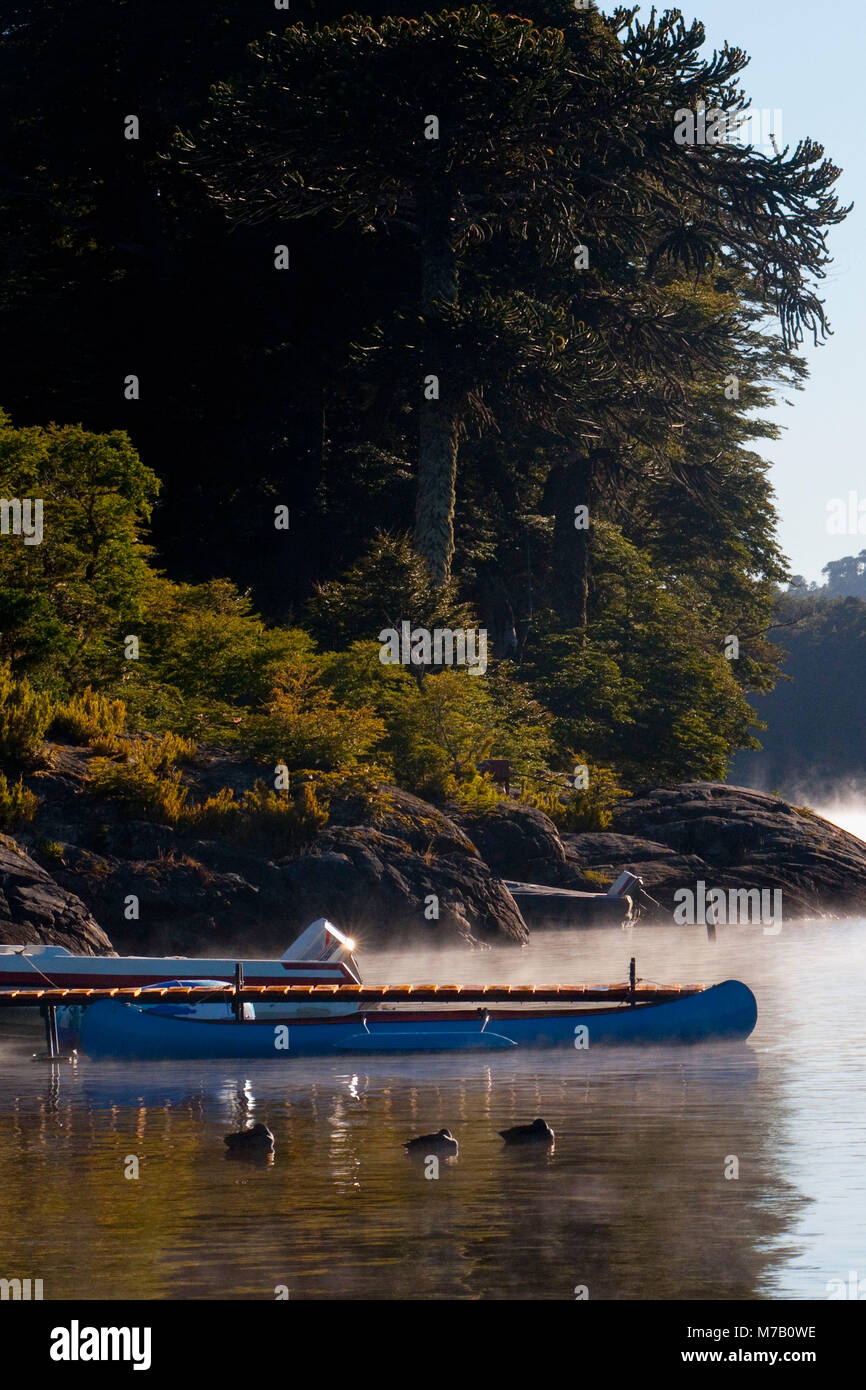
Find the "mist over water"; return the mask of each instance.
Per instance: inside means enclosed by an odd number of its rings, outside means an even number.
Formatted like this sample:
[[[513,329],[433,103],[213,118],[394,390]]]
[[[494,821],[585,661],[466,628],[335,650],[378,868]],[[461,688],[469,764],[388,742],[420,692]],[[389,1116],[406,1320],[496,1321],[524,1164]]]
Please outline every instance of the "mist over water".
[[[866,795],[862,791],[852,794],[841,794],[836,798],[819,802],[813,806],[818,814],[866,842]]]
[[[828,789],[828,778],[821,777],[812,781],[806,780],[782,789],[781,794],[785,800],[795,805],[810,807],[820,816],[861,839],[866,843],[866,785],[860,780],[854,778],[838,783],[832,790]],[[770,795],[775,793],[769,786],[755,783],[754,789]]]
[[[759,1021],[749,1045],[694,1049],[554,1051],[408,1058],[345,1057],[262,1063],[93,1064],[47,1070],[23,1059],[0,1072],[0,1220],[4,1234],[2,1275],[44,1279],[44,1297],[272,1299],[279,1284],[294,1298],[573,1298],[576,1285],[588,1285],[590,1298],[826,1298],[828,1281],[866,1276],[866,1076],[862,1024],[866,969],[866,922],[829,922],[785,925],[777,937],[751,926],[720,927],[713,944],[702,927],[651,927],[536,933],[528,947],[428,954],[359,952],[366,980],[470,983],[623,981],[634,955],[639,979],[669,982],[745,980],[758,998]],[[267,1122],[277,1138],[274,1164],[260,1168],[226,1161],[222,1135],[255,1120]],[[403,1155],[406,1138],[449,1126],[460,1141],[459,1158],[442,1162],[436,1181]],[[558,1135],[553,1152],[514,1154],[503,1147],[498,1130],[544,1116]],[[141,1177],[125,1181],[122,1166],[130,1153],[141,1158]],[[736,1157],[739,1177],[724,1177]]]

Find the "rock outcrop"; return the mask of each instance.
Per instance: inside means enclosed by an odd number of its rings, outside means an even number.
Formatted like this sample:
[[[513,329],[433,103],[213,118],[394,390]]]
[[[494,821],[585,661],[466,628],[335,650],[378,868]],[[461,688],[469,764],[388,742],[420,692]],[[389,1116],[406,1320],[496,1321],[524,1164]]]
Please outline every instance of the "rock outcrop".
[[[394,787],[372,800],[355,795],[332,801],[328,824],[301,853],[281,855],[254,843],[242,845],[125,816],[115,803],[96,800],[84,791],[88,757],[86,750],[54,747],[51,766],[28,779],[42,801],[34,824],[22,828],[18,837],[45,866],[32,865],[65,901],[81,898],[108,934],[101,947],[126,953],[191,954],[282,953],[294,937],[317,916],[325,915],[370,946],[402,941],[525,942],[529,933],[514,899],[479,854],[467,833],[442,811]],[[250,786],[262,770],[220,760],[217,770],[205,762],[197,771],[200,792],[214,790],[208,780]]]
[[[621,805],[614,816],[612,833],[563,836],[567,856],[585,871],[612,877],[626,866],[641,876],[653,897],[670,910],[678,888],[693,888],[700,879],[708,888],[781,890],[784,917],[841,915],[866,912],[866,844],[808,809],[753,790],[716,783],[693,783],[643,792]]]
[[[585,891],[603,891],[625,866],[640,874],[653,897],[669,912],[681,888],[780,889],[785,917],[866,912],[866,845],[805,809],[748,789],[704,782],[642,792],[620,806],[607,833],[561,834],[545,814],[509,801],[484,814],[438,809],[394,787],[373,798],[350,796],[331,802],[328,824],[301,853],[281,854],[254,843],[239,844],[124,816],[116,803],[98,801],[84,790],[88,751],[57,747],[50,763],[27,780],[41,798],[36,820],[0,840],[0,941],[58,943],[80,952],[120,951],[172,954],[278,953],[316,916],[326,915],[368,946],[409,942],[522,943],[529,935],[519,904],[537,921],[525,898],[511,896],[503,879]],[[226,757],[209,761],[205,755],[195,777],[250,786],[260,770]]]
[[[500,803],[489,812],[459,815],[458,821],[492,871],[506,879],[558,886],[579,886],[572,883],[573,871],[568,864],[564,847],[556,826],[542,811],[510,801]]]
[[[63,946],[79,955],[111,953],[112,944],[79,897],[63,889],[10,837],[0,834],[0,941],[4,944],[51,944]]]
[[[527,928],[513,898],[464,830],[442,811],[397,788],[388,788],[372,810],[360,799],[345,800],[331,805],[329,824],[302,856],[282,863],[281,872],[293,919],[299,927],[318,915],[328,915],[355,936],[381,944],[405,937],[433,941],[459,938],[471,945],[499,940],[523,943],[528,937]]]

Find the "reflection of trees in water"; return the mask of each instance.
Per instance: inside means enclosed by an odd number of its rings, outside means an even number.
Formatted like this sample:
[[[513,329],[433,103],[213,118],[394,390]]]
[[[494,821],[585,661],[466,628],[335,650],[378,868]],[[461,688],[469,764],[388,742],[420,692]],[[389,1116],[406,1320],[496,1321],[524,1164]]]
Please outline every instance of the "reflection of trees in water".
[[[464,1080],[433,1061],[422,1079],[415,1064],[388,1064],[388,1074],[320,1077],[298,1068],[283,1089],[275,1075],[223,1083],[208,1095],[202,1087],[138,1087],[129,1077],[104,1086],[28,1081],[0,1116],[0,1200],[9,1272],[44,1278],[46,1297],[272,1297],[276,1284],[288,1284],[291,1297],[460,1298],[572,1298],[575,1284],[588,1284],[591,1298],[749,1298],[766,1279],[771,1242],[778,1246],[798,1207],[797,1194],[779,1178],[777,1145],[784,1126],[779,1103],[745,1053],[728,1068],[644,1056],[634,1065],[598,1059],[566,1073],[558,1062],[480,1065]],[[260,1118],[275,1131],[275,1166],[263,1172],[224,1162],[222,1133]],[[438,1181],[402,1154],[405,1138],[449,1125],[460,1140],[460,1159],[440,1162]],[[497,1130],[543,1114],[558,1133],[554,1153],[505,1150]],[[142,1158],[139,1180],[123,1179],[123,1157],[134,1152]],[[740,1158],[740,1179],[725,1182],[724,1161],[730,1153]]]

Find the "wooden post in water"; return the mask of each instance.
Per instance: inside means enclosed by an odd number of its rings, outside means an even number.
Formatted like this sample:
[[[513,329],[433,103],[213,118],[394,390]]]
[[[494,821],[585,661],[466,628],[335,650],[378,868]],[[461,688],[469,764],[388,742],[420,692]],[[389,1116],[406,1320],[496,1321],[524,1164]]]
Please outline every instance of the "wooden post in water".
[[[46,1049],[44,1053],[33,1054],[35,1060],[55,1062],[61,1060],[60,1055],[59,1036],[57,1023],[56,1006],[52,1004],[42,1004],[40,1010],[45,1026]]]
[[[56,1038],[56,1009],[54,1005],[43,1005],[41,1011],[45,1026],[46,1052],[49,1058],[53,1058],[57,1055]]]
[[[242,1022],[244,1019],[244,1005],[241,998],[241,992],[244,987],[244,977],[243,964],[238,961],[235,966],[235,998],[233,1002],[233,1011],[236,1022]]]
[[[636,957],[630,958],[629,973],[629,987],[630,993],[629,1004],[635,1005],[636,975]]]

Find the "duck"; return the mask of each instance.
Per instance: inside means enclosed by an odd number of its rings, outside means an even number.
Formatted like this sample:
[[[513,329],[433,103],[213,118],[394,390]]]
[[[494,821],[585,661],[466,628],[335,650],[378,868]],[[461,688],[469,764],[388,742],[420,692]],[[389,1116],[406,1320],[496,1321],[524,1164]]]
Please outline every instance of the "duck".
[[[456,1157],[458,1153],[458,1143],[448,1128],[442,1128],[436,1133],[420,1136],[407,1141],[404,1146],[408,1154],[415,1156],[439,1155]]]
[[[267,1153],[273,1153],[275,1145],[274,1136],[267,1126],[262,1123],[257,1123],[250,1128],[230,1134],[224,1136],[224,1142],[231,1152]]]
[[[514,1126],[504,1131],[499,1132],[506,1144],[544,1143],[551,1146],[556,1138],[554,1132],[544,1119],[536,1118],[531,1124]]]

